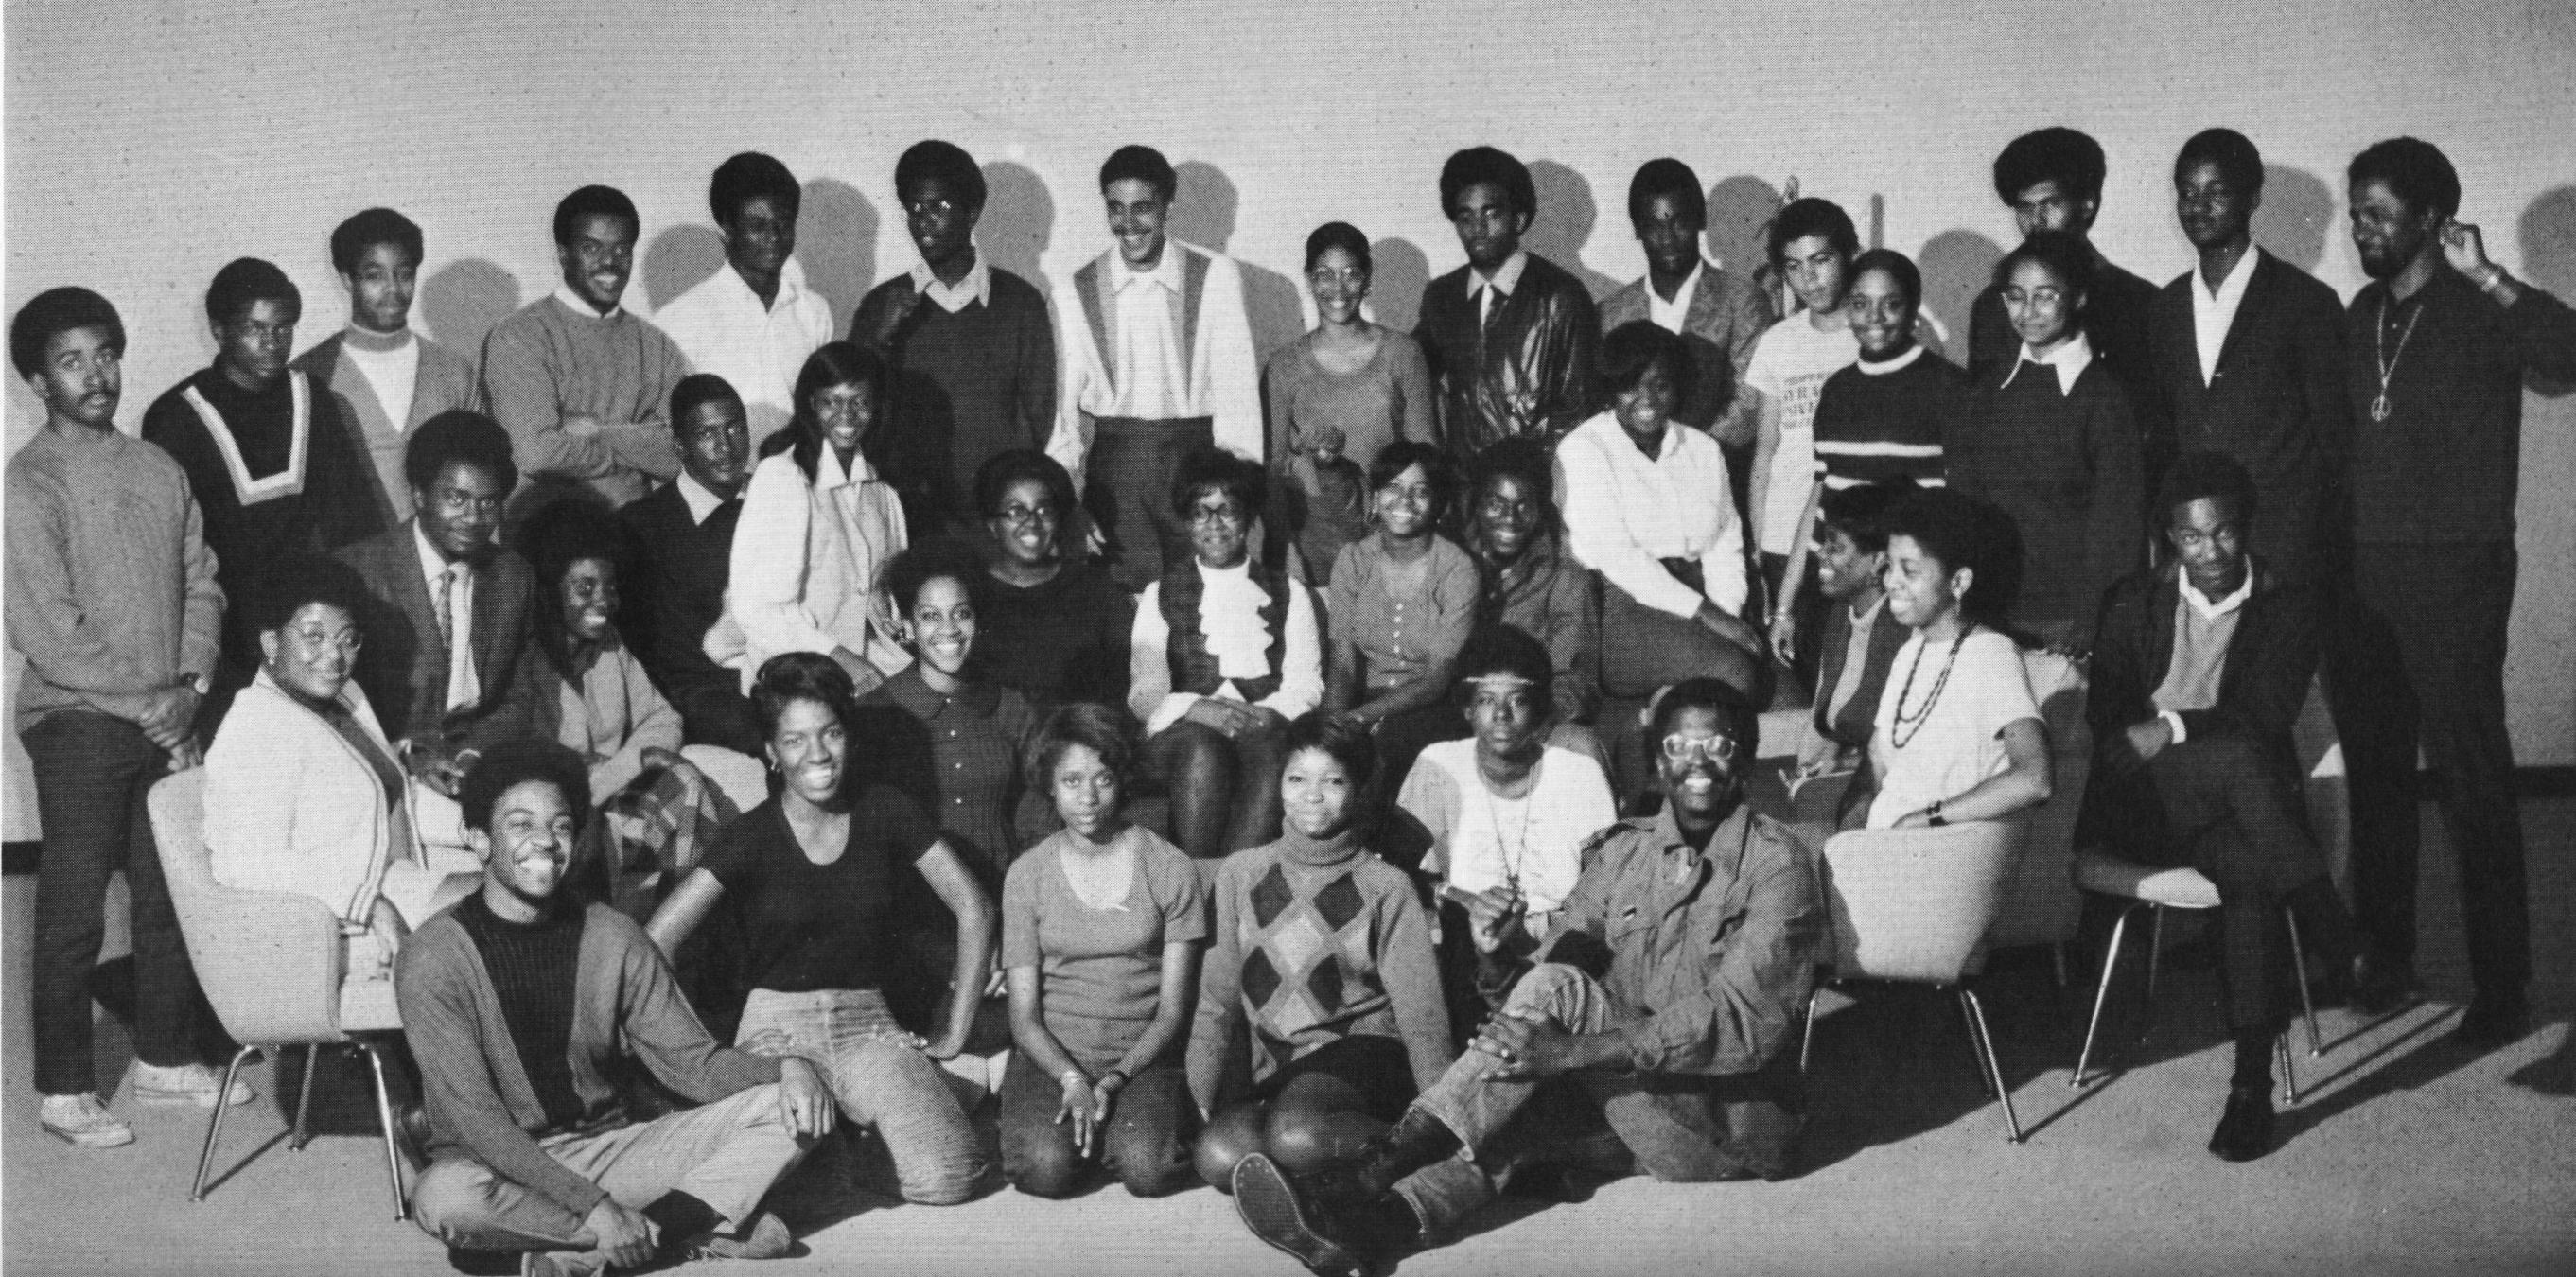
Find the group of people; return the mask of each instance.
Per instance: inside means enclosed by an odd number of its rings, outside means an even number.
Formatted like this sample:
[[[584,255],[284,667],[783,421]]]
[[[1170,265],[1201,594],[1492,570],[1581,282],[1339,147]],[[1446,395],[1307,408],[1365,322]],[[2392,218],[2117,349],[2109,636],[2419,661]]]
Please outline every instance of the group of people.
[[[1437,1241],[1503,1189],[1572,1201],[1619,1174],[1702,1181],[1788,1174],[1802,1117],[1788,1041],[1828,950],[1824,835],[2011,818],[2053,798],[2052,746],[2023,662],[2042,648],[2087,667],[2094,752],[2082,837],[2216,882],[2236,1068],[2211,1151],[2241,1161],[2272,1147],[2270,1048],[2298,970],[2280,916],[2293,914],[2329,989],[2377,1011],[2411,994],[2418,742],[2446,778],[2478,992],[2458,1036],[2491,1047],[2524,1031],[2529,927],[2502,692],[2523,375],[2576,376],[2576,313],[2488,261],[2448,160],[2414,138],[2376,143],[2349,166],[2353,237],[2371,281],[2351,303],[2250,241],[2265,170],[2252,142],[2225,128],[2195,135],[2172,165],[2193,270],[2157,289],[2090,245],[2106,164],[2092,138],[2058,127],[2016,138],[1994,161],[1995,190],[2025,232],[1971,312],[1966,370],[1927,345],[1920,270],[1815,197],[1781,207],[1752,275],[1704,259],[1704,187],[1677,159],[1640,167],[1627,206],[1649,270],[1602,301],[1520,241],[1540,209],[1528,169],[1490,146],[1453,154],[1437,188],[1467,261],[1427,285],[1411,335],[1368,320],[1369,238],[1335,221],[1306,243],[1317,327],[1260,359],[1236,262],[1165,235],[1178,179],[1154,149],[1121,147],[1098,175],[1113,246],[1047,295],[977,252],[983,172],[946,141],[906,150],[893,181],[921,261],[867,293],[843,336],[794,259],[801,187],[775,158],[737,154],[709,184],[727,263],[648,320],[623,307],[641,220],[618,190],[583,186],[555,211],[561,287],[494,327],[471,360],[408,327],[424,233],[394,210],[367,209],[332,234],[349,326],[291,360],[302,297],[273,264],[235,260],[205,294],[217,355],[118,432],[124,328],[106,299],[72,286],[35,296],[12,322],[10,355],[49,418],[8,466],[8,609],[45,836],[37,907],[35,1053],[44,1129],[83,1148],[131,1142],[92,1076],[90,1002],[107,877],[132,884],[137,1100],[216,1106],[253,1098],[205,1064],[223,1039],[196,992],[142,799],[169,772],[205,767],[205,848],[224,885],[317,897],[339,917],[350,980],[392,980],[417,1097],[418,1217],[464,1271],[587,1272],[691,1255],[775,1257],[792,1242],[764,1195],[839,1123],[873,1132],[908,1202],[962,1203],[988,1174],[976,1114],[991,1107],[1010,1184],[1053,1197],[1112,1173],[1140,1197],[1204,1182],[1234,1194],[1249,1229],[1324,1274]],[[2290,730],[2321,667],[2353,777],[2354,919],[2304,821]],[[1791,780],[1853,774],[1832,814],[1754,810],[1760,710],[1812,700]]]

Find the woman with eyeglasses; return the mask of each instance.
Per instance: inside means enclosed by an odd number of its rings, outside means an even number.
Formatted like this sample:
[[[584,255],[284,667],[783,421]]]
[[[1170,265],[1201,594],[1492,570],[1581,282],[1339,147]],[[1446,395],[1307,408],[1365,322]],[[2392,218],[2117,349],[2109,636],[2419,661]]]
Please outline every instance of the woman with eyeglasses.
[[[1145,723],[1142,769],[1172,794],[1171,839],[1210,870],[1217,857],[1269,842],[1280,828],[1279,773],[1285,725],[1320,704],[1324,690],[1322,653],[1313,605],[1302,585],[1252,559],[1249,532],[1263,512],[1266,475],[1259,465],[1211,447],[1182,458],[1171,491],[1174,513],[1189,535],[1193,558],[1172,565],[1140,595],[1130,639],[1130,710]]]
[[[974,495],[991,541],[978,605],[979,633],[974,660],[983,678],[1021,692],[1038,712],[1079,701],[1123,706],[1128,694],[1128,644],[1136,602],[1103,569],[1067,548],[1077,511],[1073,483],[1062,465],[1034,448],[1000,452],[975,474]]]
[[[411,930],[477,887],[480,869],[462,853],[425,853],[416,846],[407,775],[353,674],[364,644],[358,620],[366,589],[353,570],[328,558],[292,558],[270,571],[248,610],[263,660],[253,682],[238,695],[205,756],[204,832],[212,874],[220,883],[241,890],[286,892],[320,899],[339,919],[350,979],[389,979],[394,952]]]

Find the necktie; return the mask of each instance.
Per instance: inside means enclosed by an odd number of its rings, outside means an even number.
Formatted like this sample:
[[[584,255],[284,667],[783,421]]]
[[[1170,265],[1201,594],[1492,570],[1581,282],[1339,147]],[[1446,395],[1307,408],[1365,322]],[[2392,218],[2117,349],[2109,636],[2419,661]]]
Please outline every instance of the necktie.
[[[469,634],[459,635],[459,618],[470,618],[469,588],[472,580],[470,564],[460,561],[448,566],[438,609],[443,642],[448,652],[447,708],[453,709],[479,701],[479,682],[474,666]]]
[[[1500,288],[1489,281],[1483,292],[1483,309],[1480,321],[1480,330],[1489,332],[1502,307],[1505,296]]]

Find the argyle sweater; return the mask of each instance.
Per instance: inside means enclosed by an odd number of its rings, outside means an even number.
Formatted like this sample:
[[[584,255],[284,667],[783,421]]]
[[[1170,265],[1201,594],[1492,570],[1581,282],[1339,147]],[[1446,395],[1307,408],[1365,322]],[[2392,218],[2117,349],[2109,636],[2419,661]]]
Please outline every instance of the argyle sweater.
[[[1369,1034],[1403,1041],[1419,1086],[1429,1087],[1454,1058],[1427,916],[1407,876],[1366,849],[1354,832],[1320,843],[1291,829],[1279,841],[1232,855],[1218,869],[1215,891],[1216,916],[1187,1060],[1194,1096],[1212,1100],[1223,1081],[1235,1027],[1249,1025],[1254,1080],[1264,1079],[1289,1062],[1346,1036]]]

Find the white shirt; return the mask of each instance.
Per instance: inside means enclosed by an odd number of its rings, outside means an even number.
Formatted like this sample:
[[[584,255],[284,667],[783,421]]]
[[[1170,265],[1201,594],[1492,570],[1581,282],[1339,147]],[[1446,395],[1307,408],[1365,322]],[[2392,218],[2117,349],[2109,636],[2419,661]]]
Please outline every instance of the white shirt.
[[[2261,250],[2249,246],[2229,273],[2212,289],[2197,269],[2192,276],[2197,286],[2190,288],[2199,365],[2206,386],[2212,381],[2226,337],[2241,306]]]
[[[1249,561],[1227,570],[1197,565],[1203,585],[1200,613],[1202,634],[1224,678],[1213,697],[1240,702],[1246,700],[1234,680],[1267,677],[1266,650],[1270,637],[1258,614],[1266,598],[1249,577]],[[1159,607],[1160,581],[1148,585],[1139,597],[1131,634],[1131,710],[1144,720],[1146,736],[1157,734],[1181,719],[1202,696],[1172,690],[1168,650],[1170,629]],[[1323,696],[1322,656],[1315,615],[1307,591],[1298,582],[1282,580],[1289,595],[1279,689],[1256,704],[1291,720],[1317,707]]]
[[[551,295],[563,306],[577,316],[587,319],[602,320],[615,319],[624,309],[621,303],[613,306],[604,313],[595,308],[588,299],[572,289],[570,285],[559,282]]]
[[[2212,601],[2192,584],[2186,572],[2177,577],[2182,602],[2207,621],[2237,611],[2250,599],[2254,578],[2252,560],[2248,557],[2244,579],[2236,590],[2223,599]],[[2188,739],[2187,725],[2179,712],[2166,710],[2158,713],[2171,729],[2171,745],[2179,745]],[[2199,300],[2199,291],[2195,290],[2195,302]]]
[[[695,525],[703,525],[709,517],[723,505],[726,499],[714,493],[684,470],[673,480]]]
[[[2084,370],[2095,359],[2088,337],[2079,330],[2068,340],[2044,356],[2036,353],[2026,342],[2022,344],[2014,366],[1999,385],[2008,387],[2024,362],[2037,363],[2050,367],[2056,376],[2062,395],[2070,393]]]
[[[1182,346],[1182,299],[1185,286],[1183,255],[1167,243],[1155,266],[1149,271],[1137,271],[1118,255],[1109,260],[1112,313],[1109,330],[1114,349],[1111,353],[1112,378],[1123,411],[1111,414],[1157,420],[1188,416],[1190,359]]]
[[[1700,563],[1707,592],[1704,599],[1731,615],[1741,610],[1747,597],[1740,525],[1733,507],[1726,460],[1717,443],[1704,433],[1668,423],[1656,457],[1650,460],[1636,447],[1612,413],[1604,411],[1571,431],[1557,448],[1563,511],[1572,555],[1645,606],[1680,617],[1694,616],[1704,597],[1666,572],[1659,559],[1690,558]]]
[[[845,470],[834,447],[822,447],[810,485],[789,452],[776,453],[760,462],[747,486],[729,561],[726,617],[738,630],[740,649],[727,640],[725,623],[712,629],[703,646],[711,658],[742,670],[746,692],[761,663],[786,651],[828,654],[839,648],[858,653],[887,675],[902,670],[911,659],[880,626],[874,584],[883,564],[909,544],[901,503],[892,487],[878,478],[863,453]],[[822,511],[832,523],[819,529],[815,521]]]
[[[448,608],[450,623],[448,680],[444,706],[451,709],[480,700],[479,682],[472,655],[472,616],[477,574],[461,560],[452,564],[433,546],[415,519],[412,526],[421,567],[434,612],[441,607]],[[465,568],[451,595],[451,570]]]
[[[1670,301],[1664,301],[1653,286],[1651,272],[1643,282],[1650,322],[1676,335],[1681,334],[1698,286],[1705,272],[1703,264],[1695,264]]]
[[[730,263],[662,308],[653,319],[687,359],[692,371],[718,374],[742,397],[754,447],[786,424],[793,414],[793,387],[806,359],[834,335],[834,322],[828,302],[806,286],[802,267],[791,258],[782,269],[774,304],[765,305]]]
[[[1816,328],[1809,315],[1801,312],[1776,322],[1760,338],[1745,370],[1744,385],[1760,393],[1777,410],[1778,432],[1757,523],[1763,552],[1789,556],[1816,472],[1813,423],[1824,383],[1835,373],[1859,360],[1859,346],[1848,326],[1829,330]]]
[[[420,345],[416,336],[407,327],[398,335],[400,344],[389,350],[368,349],[349,339],[342,342],[340,352],[359,372],[366,381],[394,431],[399,434],[407,429],[415,390],[420,356]],[[382,340],[385,335],[368,332],[366,338]]]
[[[1543,933],[1543,922],[1561,910],[1581,873],[1580,850],[1585,840],[1618,819],[1610,787],[1598,763],[1585,754],[1552,746],[1544,748],[1526,793],[1513,799],[1495,793],[1478,768],[1474,739],[1441,742],[1425,747],[1403,783],[1397,804],[1420,820],[1434,840],[1422,861],[1423,872],[1441,875],[1447,884],[1472,893],[1516,882],[1525,898],[1535,933]]]
[[[1133,272],[1114,250],[1098,260],[1110,283],[1115,313],[1104,317],[1111,349],[1103,351],[1092,330],[1079,276],[1059,281],[1057,313],[1060,388],[1057,421],[1045,450],[1082,483],[1096,417],[1211,417],[1214,443],[1247,459],[1261,461],[1265,449],[1259,366],[1254,351],[1240,268],[1233,260],[1169,238],[1154,270]],[[1185,256],[1195,254],[1206,261],[1194,349],[1181,350]]]
[[[1882,693],[1868,749],[1881,786],[1868,811],[1867,828],[1887,828],[1906,814],[1957,797],[2010,767],[2000,734],[2013,722],[2041,717],[2018,647],[2005,634],[1980,626],[1967,636],[1951,659],[1949,643],[1928,652],[1921,631],[1912,634],[1896,656]],[[1898,725],[1899,713],[1913,721]]]
[[[927,262],[917,262],[909,274],[917,293],[947,312],[955,315],[974,303],[990,304],[991,270],[979,252],[968,271],[954,286],[940,281]]]
[[[1497,310],[1514,294],[1527,265],[1528,254],[1526,249],[1518,249],[1489,277],[1471,268],[1467,274],[1467,295],[1481,323],[1486,322],[1489,306]],[[1493,295],[1490,301],[1487,296],[1489,290]]]

